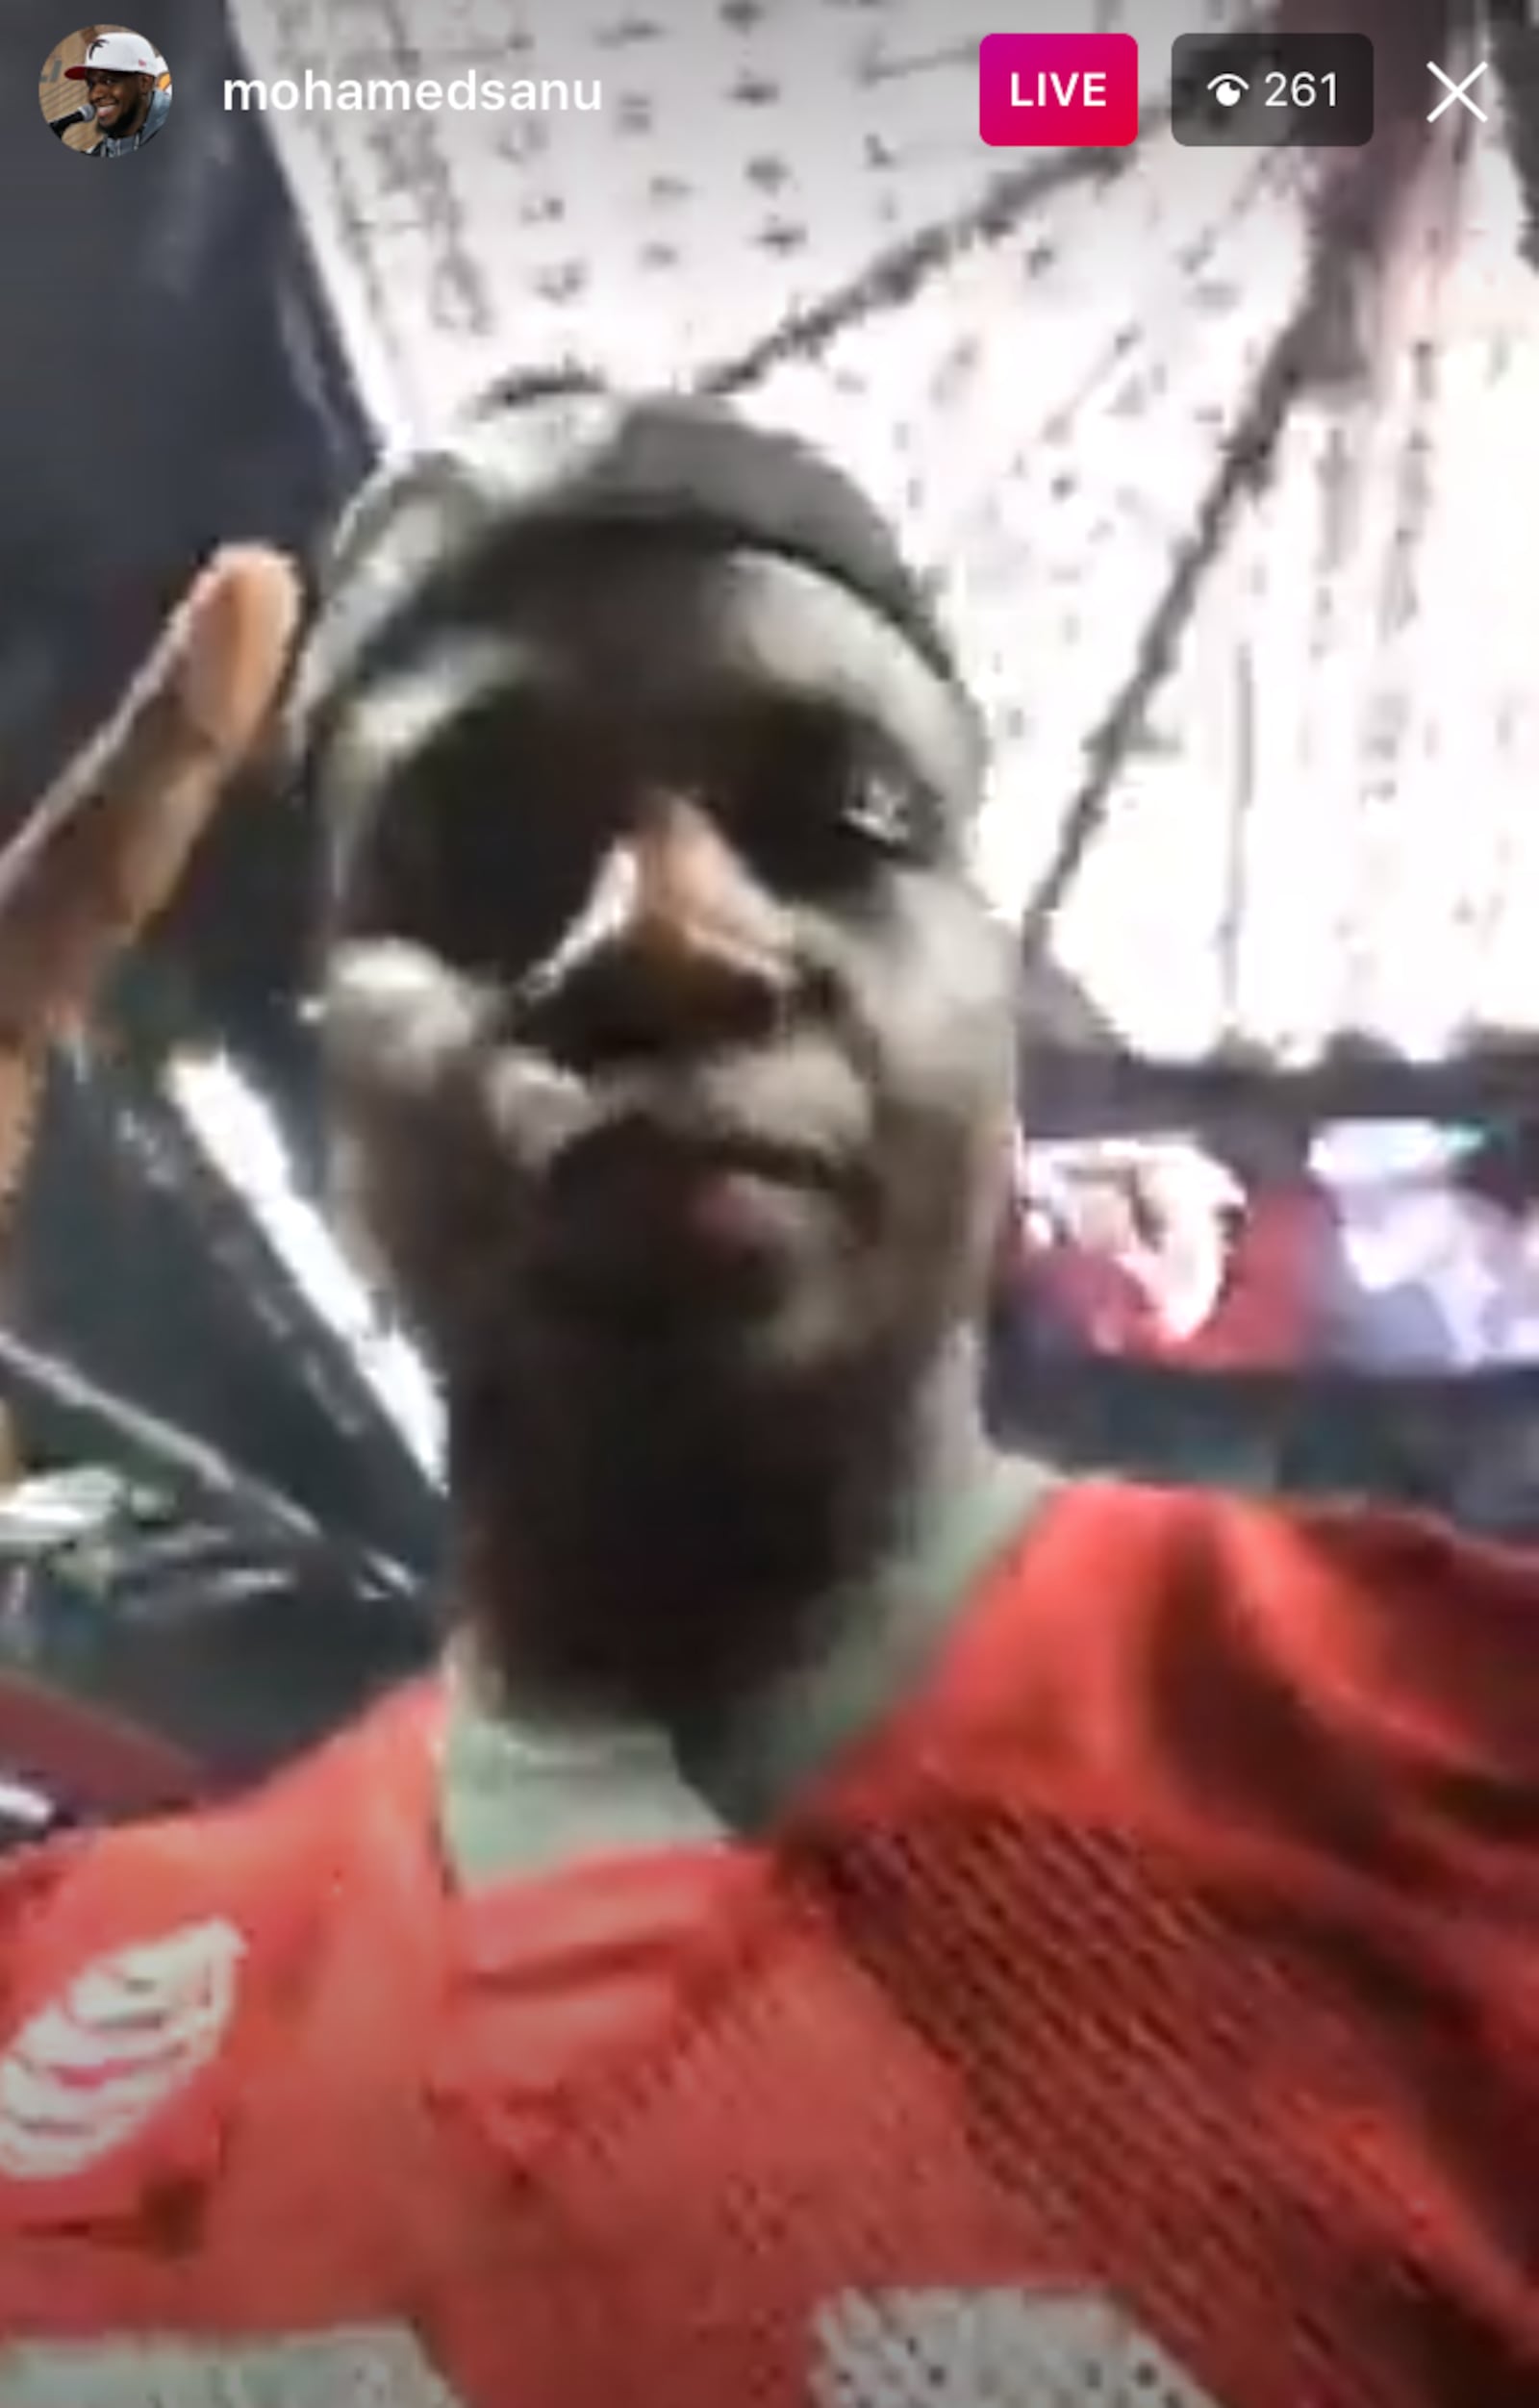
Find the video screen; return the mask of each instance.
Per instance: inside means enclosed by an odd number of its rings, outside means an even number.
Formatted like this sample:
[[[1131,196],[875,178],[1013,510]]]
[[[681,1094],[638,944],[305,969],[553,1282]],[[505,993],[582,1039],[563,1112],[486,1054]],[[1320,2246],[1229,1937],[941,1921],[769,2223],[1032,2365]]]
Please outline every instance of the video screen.
[[[1011,1262],[1012,1296],[1045,1357],[1107,1357],[1198,1372],[1347,1372],[1403,1380],[1539,1367],[1539,1124],[1362,1119],[1229,1141],[1188,1130],[1020,1145]]]
[[[0,400],[0,842],[95,744],[219,546],[271,546],[291,568],[308,628],[340,520],[388,464],[446,443],[490,393],[565,377],[716,406],[834,464],[866,497],[903,578],[755,488],[732,539],[845,586],[963,701],[970,738],[949,858],[1019,969],[1020,1123],[1003,1272],[985,1335],[991,1424],[1023,1451],[1230,1488],[1416,1501],[1485,1530],[1539,1534],[1539,680],[1531,596],[1539,546],[1539,0],[148,0],[143,17],[81,22],[58,0],[3,0],[6,327]],[[83,1010],[47,991],[51,938],[0,916],[0,1660],[228,1770],[284,1760],[441,1644],[437,1589],[455,1520],[447,1382],[431,1321],[343,1196],[321,1037],[330,825],[286,757],[287,690],[155,911],[89,938],[112,958]],[[834,1060],[833,1134],[900,1121],[904,1043],[971,992],[971,952],[900,948],[915,826],[861,754],[861,779],[811,778],[869,888],[791,845],[727,851],[765,925],[794,932]],[[427,758],[424,822],[442,791],[507,832],[469,854],[482,951],[519,997],[578,959],[635,883],[566,853],[614,681],[585,672],[572,720],[482,767],[469,726]],[[803,830],[805,746],[770,742],[735,765],[737,829]],[[789,1284],[815,1276],[829,1200],[773,1194],[749,1234]],[[519,957],[520,914],[548,870],[559,909],[542,961]],[[390,572],[425,576],[459,533],[431,511]],[[436,1130],[403,1147],[447,1212],[461,1190]],[[630,1279],[688,1249],[641,1243],[621,1211],[606,1225]],[[952,1281],[895,1261],[873,1282],[885,1298],[954,1292]],[[860,1285],[853,1268],[787,1323],[831,1330]],[[821,1165],[829,1130],[773,1124],[769,1154]],[[850,1191],[918,1185],[918,1163],[860,1165]],[[548,860],[507,850],[559,790]],[[734,1283],[692,1256],[684,1311]],[[798,625],[797,661],[848,687]],[[659,606],[620,660],[674,623]],[[1339,1053],[1350,1074],[1301,1095]],[[458,1227],[434,1256],[471,1262]]]
[[[133,0],[130,20],[79,20],[69,0],[0,1],[0,2408],[1539,2408],[1539,0]]]

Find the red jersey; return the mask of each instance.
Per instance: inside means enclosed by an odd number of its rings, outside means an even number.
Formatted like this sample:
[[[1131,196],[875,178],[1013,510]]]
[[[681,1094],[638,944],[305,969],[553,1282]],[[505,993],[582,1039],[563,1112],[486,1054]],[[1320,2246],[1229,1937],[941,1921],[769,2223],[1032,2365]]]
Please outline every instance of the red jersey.
[[[1025,1257],[1025,1292],[1039,1297],[1055,1322],[1091,1352],[1142,1356],[1157,1350],[1160,1333],[1153,1298],[1137,1275],[1110,1253],[1066,1240],[1054,1245],[1028,1251]]]
[[[1423,1525],[1105,1486],[1065,1491],[979,1594],[923,1690],[758,1844],[684,1845],[467,1894],[449,1879],[435,1803],[445,1693],[417,1688],[251,1801],[37,1852],[9,1875],[0,1953],[0,2408],[1532,2408],[1539,2395],[1539,1581],[1530,1566]]]
[[[1340,1238],[1334,1207],[1323,1189],[1301,1180],[1293,1186],[1262,1190],[1248,1206],[1234,1239],[1222,1292],[1207,1319],[1187,1338],[1164,1342],[1154,1351],[1188,1367],[1214,1369],[1293,1369],[1321,1358],[1328,1311],[1339,1289]]]

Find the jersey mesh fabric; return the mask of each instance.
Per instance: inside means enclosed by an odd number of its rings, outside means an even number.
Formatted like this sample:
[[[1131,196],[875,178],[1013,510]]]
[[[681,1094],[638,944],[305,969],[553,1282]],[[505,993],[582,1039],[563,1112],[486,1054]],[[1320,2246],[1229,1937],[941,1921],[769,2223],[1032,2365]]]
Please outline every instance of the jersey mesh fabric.
[[[1532,1618],[1530,1574],[1459,1597],[1451,1566],[1411,1534],[1357,1561],[1299,1541],[1241,1512],[1234,1529],[1152,1500],[1159,1576],[1144,1575],[1145,1616],[1107,1606],[1103,1578],[1134,1580],[1137,1512],[1108,1558],[1084,1501],[1039,1552],[1052,1596],[993,1619],[951,1687],[821,1796],[730,1896],[734,1869],[700,1859],[697,1937],[680,1937],[675,1872],[665,1878],[653,2010],[539,2098],[508,2069],[544,2060],[528,2046],[530,2000],[552,2026],[578,1998],[595,2031],[610,1924],[585,1921],[565,1980],[560,1947],[484,2001],[486,2042],[460,2096],[472,2151],[518,2182],[463,2239],[517,2327],[522,2400],[586,2408],[616,2398],[719,2403],[1130,2408],[1489,2408],[1539,2398],[1539,2092],[1535,1867],[1506,1827],[1523,1793],[1482,1758],[1496,1662]],[[617,1994],[644,1989],[644,1876],[608,1960]],[[499,2363],[457,2316],[440,2362],[482,2367],[491,2398]],[[1354,1645],[1323,1637],[1368,1574],[1396,1607],[1347,1609]],[[1241,1635],[1286,1595],[1286,1632],[1265,1646]],[[1438,1658],[1454,1602],[1453,1662]]]
[[[719,1969],[655,2056],[571,2090],[547,2123],[519,2115],[502,2138],[525,2172],[514,2250],[486,2224],[486,2275],[516,2319],[530,2400],[589,2404],[618,2397],[789,2403],[809,2397],[820,2327],[854,2334],[824,2367],[828,2396],[872,2408],[996,2396],[976,2383],[956,2388],[988,2325],[979,2293],[1036,2300],[1021,2320],[1011,2400],[1182,2408],[1205,2397],[1238,2408],[1390,2408],[1539,2397],[1530,2207],[1498,2180],[1520,2126],[1501,2127],[1502,2099],[1462,2094],[1452,1999],[1430,1994],[1394,1948],[1332,1930],[1283,1894],[1207,1894],[1148,1849],[958,1799],[936,1803],[923,1828],[873,1833],[800,1865],[763,1914],[740,1970]],[[1460,2198],[1423,2149],[1440,2125],[1457,2129],[1487,2175]],[[1050,2313],[1100,2303],[1124,2320],[1094,2341],[1056,2332]],[[1364,2029],[1363,1984],[1399,2004]],[[1531,2127],[1531,2103],[1516,2083],[1505,2107]],[[916,2293],[936,2301],[932,2321],[911,2315]],[[450,2363],[474,2344],[444,2332]]]
[[[209,2196],[179,2209],[161,2179],[156,2263],[127,2261],[122,2215],[87,2248],[77,2201],[44,2239],[53,2299],[92,2285],[92,2323],[244,2333],[395,2321],[469,2408],[1530,2408],[1539,2395],[1539,1904],[1533,1783],[1505,1750],[1538,1728],[1531,1574],[1419,1538],[1293,1533],[1267,1513],[1084,1501],[1032,1550],[1032,1594],[1003,1595],[952,1682],[854,1761],[765,1850],[683,1850],[511,1892],[491,1913],[442,1901],[439,1941],[406,1839],[421,1798],[394,1830],[366,1748],[345,1775],[375,1801],[371,1818],[335,1800],[348,1845],[325,1878],[344,1905],[269,1991],[273,2044],[242,2073]],[[0,2312],[23,2296],[10,2232],[0,2237]]]

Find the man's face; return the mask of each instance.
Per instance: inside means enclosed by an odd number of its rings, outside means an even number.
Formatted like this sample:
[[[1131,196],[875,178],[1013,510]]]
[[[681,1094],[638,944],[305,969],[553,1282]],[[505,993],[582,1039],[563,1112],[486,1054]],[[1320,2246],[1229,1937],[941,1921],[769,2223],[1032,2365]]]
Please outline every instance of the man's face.
[[[608,543],[442,601],[342,703],[315,770],[342,860],[327,995],[342,1192],[449,1382],[530,1376],[555,1383],[643,1362],[681,1380],[654,1391],[662,1415],[702,1372],[712,1393],[765,1386],[780,1396],[885,1365],[917,1367],[977,1298],[1002,1205],[1014,1066],[1011,949],[965,879],[958,859],[973,762],[959,705],[896,633],[843,590],[783,561]]]
[[[130,130],[142,112],[152,87],[152,80],[148,75],[120,73],[92,69],[86,79],[86,97],[95,111],[97,124],[109,135],[119,135]]]

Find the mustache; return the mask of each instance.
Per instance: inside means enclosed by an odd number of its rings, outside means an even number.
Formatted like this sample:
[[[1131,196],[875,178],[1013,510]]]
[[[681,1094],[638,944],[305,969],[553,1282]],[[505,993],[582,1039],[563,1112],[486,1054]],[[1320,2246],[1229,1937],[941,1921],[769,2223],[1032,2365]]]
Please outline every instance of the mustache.
[[[339,950],[317,1014],[327,1061],[366,1111],[421,1130],[424,1113],[481,1117],[502,1146],[537,1174],[592,1141],[626,1139],[795,1166],[834,1179],[847,1174],[871,1142],[874,1121],[860,1052],[838,1032],[791,1028],[761,1043],[687,1055],[675,1050],[576,1072],[531,1044],[509,1041],[503,999],[408,942],[368,941]]]
[[[507,1051],[492,1065],[489,1090],[494,1117],[525,1159],[534,1137],[540,1158],[530,1167],[556,1172],[614,1148],[649,1148],[721,1160],[844,1184],[870,1147],[870,1114],[856,1070],[830,1043],[778,1040],[767,1047],[682,1063],[667,1062],[565,1083],[540,1058]]]

